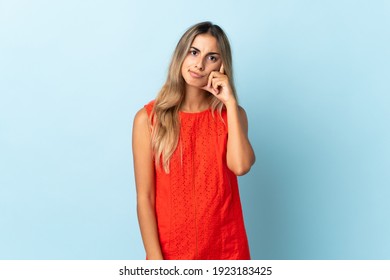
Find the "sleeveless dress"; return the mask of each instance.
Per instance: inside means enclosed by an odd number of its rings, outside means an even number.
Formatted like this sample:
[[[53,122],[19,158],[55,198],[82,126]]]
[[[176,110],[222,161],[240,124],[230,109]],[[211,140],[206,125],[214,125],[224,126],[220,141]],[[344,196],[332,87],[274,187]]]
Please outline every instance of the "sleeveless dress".
[[[159,238],[164,259],[184,259],[189,260],[200,259],[227,260],[250,259],[249,248],[244,223],[236,175],[227,167],[226,157],[228,132],[226,110],[222,111],[223,122],[218,112],[214,112],[214,118],[210,109],[205,111],[194,113],[179,112],[180,128],[179,143],[170,161],[170,174],[165,173],[162,168],[155,168],[156,203],[155,204]],[[154,104],[154,100],[144,106],[149,116]]]

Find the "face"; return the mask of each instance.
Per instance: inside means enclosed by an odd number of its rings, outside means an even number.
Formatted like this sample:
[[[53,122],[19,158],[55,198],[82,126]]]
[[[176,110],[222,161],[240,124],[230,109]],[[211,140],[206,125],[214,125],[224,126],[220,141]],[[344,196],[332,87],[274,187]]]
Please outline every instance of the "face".
[[[219,71],[222,61],[216,38],[211,35],[207,33],[197,35],[193,41],[189,51],[183,62],[181,70],[182,75],[187,85],[196,87],[200,88],[207,85],[208,79],[209,74],[213,71]]]

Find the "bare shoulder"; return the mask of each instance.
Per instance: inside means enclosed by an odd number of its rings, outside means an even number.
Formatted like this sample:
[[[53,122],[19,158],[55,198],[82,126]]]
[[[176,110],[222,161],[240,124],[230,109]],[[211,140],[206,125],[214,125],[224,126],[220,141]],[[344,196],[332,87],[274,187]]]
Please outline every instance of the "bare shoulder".
[[[149,117],[145,108],[141,108],[136,114],[134,118],[134,120],[133,127],[135,128],[144,127],[148,127],[149,125]]]
[[[245,120],[247,120],[247,115],[245,109],[241,106],[240,105],[238,106],[240,117],[243,118]]]
[[[148,154],[150,147],[151,132],[151,128],[149,125],[149,117],[147,112],[145,108],[141,108],[136,114],[134,118],[132,133],[133,151],[134,156],[138,156],[141,152],[141,157]]]
[[[245,110],[242,106],[238,105],[239,110],[240,114],[246,114],[246,111]]]
[[[244,130],[247,135],[248,132],[248,121],[246,112],[243,107],[239,106],[238,105],[240,120],[241,120],[241,124],[243,125]]]

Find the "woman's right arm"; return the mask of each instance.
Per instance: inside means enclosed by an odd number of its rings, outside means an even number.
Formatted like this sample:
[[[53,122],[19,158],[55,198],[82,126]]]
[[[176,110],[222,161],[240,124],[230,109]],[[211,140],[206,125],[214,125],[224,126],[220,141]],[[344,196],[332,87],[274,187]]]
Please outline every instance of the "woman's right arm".
[[[145,108],[142,108],[135,116],[133,125],[132,144],[135,178],[137,194],[137,213],[142,237],[146,253],[147,259],[152,260],[163,259],[161,248],[158,236],[157,224],[155,210],[155,189],[154,166],[153,157],[151,147],[151,136],[148,116]]]

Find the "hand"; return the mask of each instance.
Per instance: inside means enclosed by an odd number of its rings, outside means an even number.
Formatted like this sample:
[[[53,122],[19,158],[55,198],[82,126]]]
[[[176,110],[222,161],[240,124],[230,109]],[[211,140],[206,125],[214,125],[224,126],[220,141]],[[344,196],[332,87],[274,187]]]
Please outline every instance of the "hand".
[[[206,84],[202,89],[207,91],[211,93],[225,104],[225,107],[229,102],[234,101],[236,101],[233,94],[227,75],[224,72],[223,64],[222,64],[219,71],[213,71],[209,74],[207,86]]]

